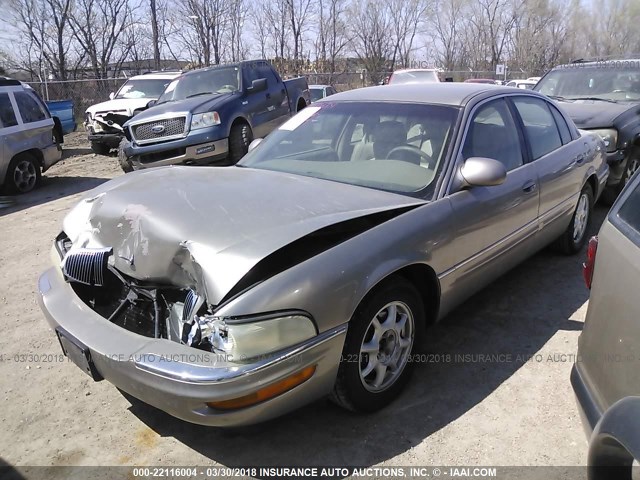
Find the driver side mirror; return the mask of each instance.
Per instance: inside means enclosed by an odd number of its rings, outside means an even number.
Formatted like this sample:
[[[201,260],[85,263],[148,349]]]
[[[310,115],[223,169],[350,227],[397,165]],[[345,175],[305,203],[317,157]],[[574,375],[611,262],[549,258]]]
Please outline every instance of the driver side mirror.
[[[154,106],[157,102],[157,100],[151,100],[146,104],[146,108],[150,108]]]
[[[256,148],[263,140],[263,138],[256,138],[249,144],[248,148],[248,152],[250,152]]]
[[[116,93],[112,92],[109,95],[109,99],[112,100],[115,98],[115,94]]]
[[[503,163],[494,159],[483,157],[471,157],[465,161],[459,171],[460,179],[462,183],[461,187],[486,186],[493,186],[502,184],[506,178],[507,172]]]
[[[259,78],[261,79],[257,79],[253,80],[251,86],[247,89],[248,93],[255,93],[266,90],[267,86],[267,79],[265,78]]]

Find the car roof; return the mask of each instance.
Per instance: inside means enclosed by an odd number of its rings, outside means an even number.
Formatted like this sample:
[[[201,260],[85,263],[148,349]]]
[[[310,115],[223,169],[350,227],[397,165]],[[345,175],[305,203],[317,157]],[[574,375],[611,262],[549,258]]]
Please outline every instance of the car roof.
[[[402,69],[396,70],[393,72],[394,74],[398,73],[413,72],[419,72],[423,71],[428,72],[437,72],[437,69],[433,68],[412,68],[414,69],[408,68],[410,69]]]
[[[170,72],[152,72],[145,74],[133,76],[129,78],[130,80],[147,79],[172,79],[179,76],[183,73],[179,71],[172,71]]]
[[[314,85],[309,85],[309,89],[314,88],[320,89],[321,88],[326,88],[331,87],[331,85],[325,84],[312,84]]]
[[[558,65],[553,68],[553,70],[558,69],[587,67],[610,68],[618,67],[623,68],[632,66],[637,68],[640,64],[640,58],[634,58],[632,59],[614,59],[602,60],[586,61],[578,60],[571,63]]]
[[[339,93],[318,101],[318,102],[353,101],[412,103],[419,103],[464,106],[474,97],[484,94],[488,96],[504,94],[513,94],[516,90],[522,94],[547,98],[543,95],[532,91],[503,86],[472,83],[433,82],[424,84],[410,84],[377,86],[361,88]]]

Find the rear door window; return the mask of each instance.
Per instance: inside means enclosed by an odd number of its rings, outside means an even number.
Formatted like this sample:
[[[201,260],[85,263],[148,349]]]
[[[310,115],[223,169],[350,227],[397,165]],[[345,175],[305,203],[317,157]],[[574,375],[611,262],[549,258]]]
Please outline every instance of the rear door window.
[[[18,125],[18,123],[11,101],[8,93],[0,93],[0,127],[9,127]]]
[[[533,161],[561,147],[562,143],[556,122],[547,105],[546,101],[537,98],[529,97],[515,97],[513,102],[523,122],[525,132],[529,140]]]
[[[637,181],[635,187],[620,207],[617,214],[618,218],[625,222],[630,227],[635,231],[640,233],[640,189]]]
[[[31,123],[41,121],[47,119],[47,115],[43,108],[30,93],[24,91],[20,92],[19,91],[14,93],[17,106],[22,118],[23,123]]]

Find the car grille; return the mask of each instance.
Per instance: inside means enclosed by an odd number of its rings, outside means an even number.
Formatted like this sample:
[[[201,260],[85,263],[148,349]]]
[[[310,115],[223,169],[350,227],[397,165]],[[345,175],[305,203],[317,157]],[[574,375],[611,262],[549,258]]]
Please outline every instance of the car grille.
[[[184,136],[185,132],[186,117],[177,117],[175,118],[163,119],[132,126],[132,134],[135,140],[140,143],[151,143],[155,141],[161,141],[173,138]]]
[[[108,258],[113,253],[111,248],[92,249],[86,248],[81,248],[76,251],[66,254],[62,263],[62,269],[65,276],[68,280],[79,282],[88,285],[93,285],[100,286],[104,284]]]

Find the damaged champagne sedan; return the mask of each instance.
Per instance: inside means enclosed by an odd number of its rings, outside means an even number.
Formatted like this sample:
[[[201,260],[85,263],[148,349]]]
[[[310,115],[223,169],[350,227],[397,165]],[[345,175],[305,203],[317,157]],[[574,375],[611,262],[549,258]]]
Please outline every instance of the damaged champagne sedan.
[[[66,218],[52,250],[54,264],[39,280],[39,302],[66,355],[95,380],[105,379],[122,390],[181,419],[205,425],[228,426],[250,424],[269,419],[329,394],[338,404],[355,411],[374,411],[391,403],[409,379],[416,350],[428,327],[479,289],[552,241],[567,253],[575,253],[583,246],[593,204],[600,194],[609,174],[601,138],[579,130],[553,102],[536,92],[471,84],[372,87],[334,95],[302,110],[253,148],[237,166],[218,168],[165,167],[145,170],[112,180],[89,192]]]

